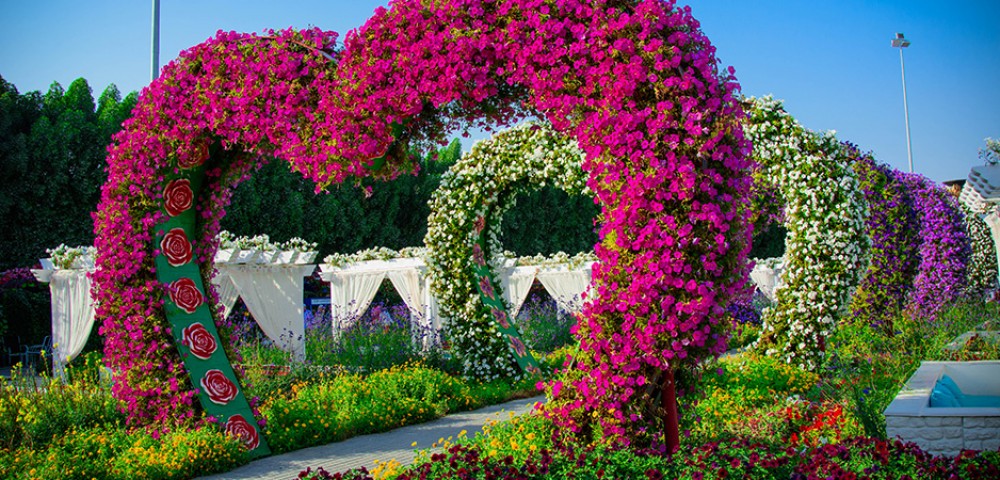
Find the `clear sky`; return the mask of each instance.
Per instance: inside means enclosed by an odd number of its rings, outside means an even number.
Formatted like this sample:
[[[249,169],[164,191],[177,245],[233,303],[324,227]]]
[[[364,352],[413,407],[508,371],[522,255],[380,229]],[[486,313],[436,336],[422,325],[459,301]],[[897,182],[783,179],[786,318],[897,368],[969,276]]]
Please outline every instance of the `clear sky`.
[[[981,163],[977,156],[985,137],[1000,138],[1000,0],[925,1],[803,0],[692,0],[689,4],[716,48],[721,64],[734,66],[745,95],[771,95],[784,100],[788,111],[812,130],[836,130],[838,137],[873,153],[877,160],[904,171],[908,169],[899,50],[889,45],[896,32],[903,32],[913,44],[904,51],[914,170],[938,181],[967,177],[969,168]],[[55,80],[66,87],[75,79],[83,76],[97,95],[113,82],[124,93],[143,88],[150,81],[151,0],[4,0],[0,22],[0,75],[23,91],[46,90]],[[161,0],[160,37],[160,66],[174,59],[182,50],[206,40],[220,30],[250,31],[314,26],[342,33],[362,25],[376,7],[389,2],[369,0]]]

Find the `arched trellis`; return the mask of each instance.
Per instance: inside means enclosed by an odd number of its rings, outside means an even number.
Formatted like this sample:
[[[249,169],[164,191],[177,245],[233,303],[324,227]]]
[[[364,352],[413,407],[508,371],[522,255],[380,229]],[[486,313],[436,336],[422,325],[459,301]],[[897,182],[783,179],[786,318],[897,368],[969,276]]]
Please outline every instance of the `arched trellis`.
[[[587,360],[578,364],[588,373],[578,386],[586,407],[611,409],[606,434],[620,438],[643,432],[655,394],[641,385],[670,382],[664,373],[724,350],[722,306],[746,281],[748,241],[745,200],[750,183],[735,84],[730,74],[719,73],[713,50],[687,9],[659,0],[624,2],[570,0],[551,4],[535,0],[428,2],[402,0],[380,10],[337,51],[334,34],[316,30],[275,33],[266,37],[226,33],[183,53],[142,95],[139,104],[109,153],[109,175],[95,221],[100,255],[95,279],[107,357],[115,375],[115,395],[128,404],[131,423],[170,426],[193,419],[195,391],[181,360],[192,356],[191,346],[177,346],[177,328],[163,320],[172,303],[189,316],[184,302],[195,299],[211,304],[212,292],[199,287],[194,273],[168,291],[154,264],[156,246],[172,229],[164,202],[183,202],[193,209],[194,227],[183,231],[203,285],[211,273],[205,266],[232,188],[263,155],[279,157],[322,186],[360,176],[397,173],[407,165],[406,143],[441,139],[451,127],[478,121],[509,123],[528,107],[548,119],[558,131],[574,136],[585,153],[588,185],[603,206],[595,285],[599,301],[588,304],[579,332]],[[179,198],[164,196],[169,181],[199,177],[204,172],[204,187]],[[243,414],[238,432],[251,444],[259,433]],[[211,413],[212,405],[203,393],[200,404]]]
[[[444,315],[449,318],[448,329],[451,340],[464,366],[464,374],[480,378],[508,377],[524,370],[538,369],[537,363],[527,351],[500,290],[496,272],[496,256],[502,252],[499,237],[503,213],[512,206],[517,194],[552,185],[572,194],[584,194],[586,177],[580,166],[584,156],[574,140],[563,137],[544,124],[529,123],[499,133],[477,144],[442,176],[441,186],[433,193],[425,243],[428,248],[428,274]]]
[[[776,291],[776,305],[764,311],[761,336],[754,347],[769,355],[779,355],[786,361],[808,369],[820,366],[825,342],[842,315],[846,313],[850,299],[868,265],[868,252],[871,242],[866,229],[867,205],[851,166],[853,159],[832,134],[821,135],[806,130],[785,112],[780,102],[765,96],[760,99],[748,99],[748,117],[747,134],[754,144],[754,157],[760,162],[755,177],[758,183],[776,191],[784,209],[785,225],[788,230],[782,284]]]

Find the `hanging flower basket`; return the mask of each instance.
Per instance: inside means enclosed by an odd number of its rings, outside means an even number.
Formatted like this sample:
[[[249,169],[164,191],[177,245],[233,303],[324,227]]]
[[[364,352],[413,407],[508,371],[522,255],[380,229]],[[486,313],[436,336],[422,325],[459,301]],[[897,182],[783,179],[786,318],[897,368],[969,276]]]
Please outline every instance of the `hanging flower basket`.
[[[39,282],[45,283],[49,283],[54,272],[54,270],[50,269],[32,269],[31,272]]]
[[[293,259],[297,257],[297,252],[289,250],[284,250],[277,252],[273,259],[273,263],[285,265],[293,263]]]
[[[255,263],[260,253],[258,250],[242,250],[233,253],[234,255],[230,261],[231,263],[242,264],[251,263]]]
[[[272,250],[266,251],[261,251],[257,259],[257,263],[267,264],[276,263],[275,260],[276,257],[279,252]]]
[[[308,264],[313,262],[317,256],[318,252],[314,251],[307,252],[298,252],[298,256],[295,260],[295,264]]]
[[[234,260],[239,253],[239,249],[234,247],[228,248],[221,248],[217,250],[214,259],[215,263],[228,263]]]

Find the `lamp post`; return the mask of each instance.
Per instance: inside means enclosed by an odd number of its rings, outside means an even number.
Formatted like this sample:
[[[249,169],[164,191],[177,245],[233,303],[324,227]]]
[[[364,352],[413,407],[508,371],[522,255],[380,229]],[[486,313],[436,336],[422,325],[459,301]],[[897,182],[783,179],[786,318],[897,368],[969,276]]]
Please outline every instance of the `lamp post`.
[[[913,167],[909,120],[905,78],[905,66],[903,58],[903,49],[909,46],[911,42],[905,38],[903,33],[896,33],[896,37],[891,42],[891,46],[895,48],[899,48],[901,65],[905,122],[906,128],[907,148],[909,167],[909,172],[913,174]]]
[[[151,50],[151,81],[155,80],[158,76],[159,64],[159,28],[160,6],[160,0],[152,0],[152,27]]]

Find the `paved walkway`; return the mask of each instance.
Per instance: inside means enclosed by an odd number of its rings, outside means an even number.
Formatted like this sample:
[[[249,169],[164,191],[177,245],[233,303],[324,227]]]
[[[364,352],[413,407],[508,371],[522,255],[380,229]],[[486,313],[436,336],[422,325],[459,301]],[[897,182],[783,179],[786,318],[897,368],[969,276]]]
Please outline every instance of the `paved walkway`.
[[[365,435],[322,446],[308,448],[257,460],[229,472],[200,478],[204,480],[244,479],[263,480],[294,480],[305,467],[312,467],[315,471],[319,466],[331,473],[339,472],[364,466],[371,470],[377,461],[385,462],[393,459],[404,465],[413,462],[416,449],[428,449],[441,438],[456,437],[462,429],[467,431],[467,437],[472,438],[491,419],[507,419],[510,412],[521,414],[530,411],[535,403],[545,401],[545,396],[537,396],[532,398],[517,400],[472,411],[453,414],[426,423],[404,427],[378,434]]]

